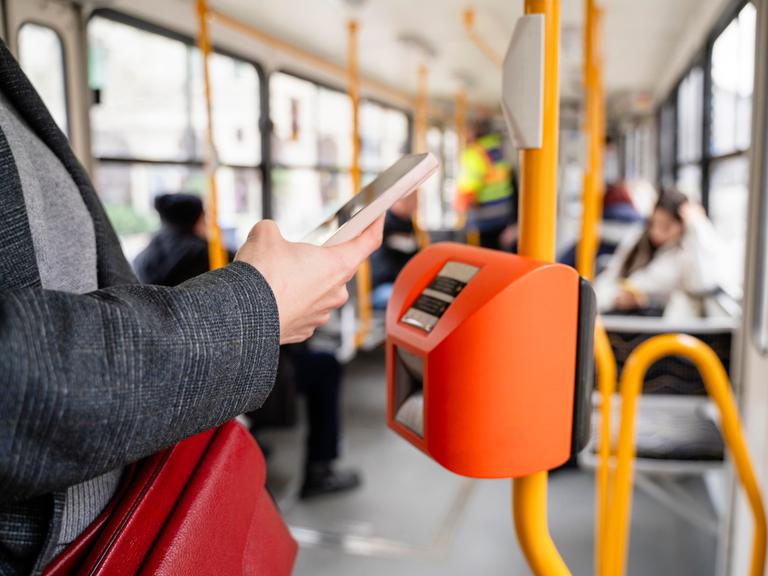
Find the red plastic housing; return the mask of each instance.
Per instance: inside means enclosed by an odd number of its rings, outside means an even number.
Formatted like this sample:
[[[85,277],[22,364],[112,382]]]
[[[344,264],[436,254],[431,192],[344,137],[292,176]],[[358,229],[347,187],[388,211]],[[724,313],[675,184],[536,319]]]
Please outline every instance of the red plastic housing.
[[[387,312],[388,424],[392,429],[449,470],[465,476],[484,478],[517,477],[557,467],[567,461],[571,453],[579,294],[579,275],[568,266],[536,261],[501,252],[443,242],[427,248],[412,259],[397,278]],[[429,286],[448,260],[479,267],[479,271],[451,303],[430,333],[400,321],[425,288]],[[423,437],[395,419],[402,396],[396,374],[396,351],[401,349],[423,360]]]

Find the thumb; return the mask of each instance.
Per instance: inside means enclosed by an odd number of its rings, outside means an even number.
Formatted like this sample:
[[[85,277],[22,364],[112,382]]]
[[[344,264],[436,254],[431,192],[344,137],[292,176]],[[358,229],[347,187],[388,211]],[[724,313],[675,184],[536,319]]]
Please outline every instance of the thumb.
[[[381,245],[383,238],[384,220],[384,216],[381,216],[358,236],[348,241],[329,248],[330,250],[334,251],[355,271],[365,259]]]

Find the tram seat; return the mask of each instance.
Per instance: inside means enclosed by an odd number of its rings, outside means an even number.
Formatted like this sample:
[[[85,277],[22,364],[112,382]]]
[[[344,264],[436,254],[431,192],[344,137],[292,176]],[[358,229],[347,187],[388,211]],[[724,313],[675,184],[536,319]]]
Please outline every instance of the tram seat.
[[[723,497],[724,444],[717,423],[714,407],[708,397],[699,373],[691,363],[681,358],[669,357],[661,360],[649,369],[644,382],[643,394],[639,401],[636,424],[636,446],[635,479],[639,488],[690,522],[711,532],[717,530],[717,516],[726,506]],[[731,344],[738,320],[731,317],[723,317],[674,322],[658,318],[606,316],[603,320],[617,361],[617,374],[621,374],[625,362],[634,348],[647,339],[660,333],[684,333],[697,337],[712,347],[728,372],[730,365]],[[594,431],[592,443],[580,456],[579,464],[592,470],[596,465],[597,437],[600,429],[599,396],[595,393],[593,421]],[[620,399],[618,395],[613,399],[611,444],[615,448],[620,419]],[[704,502],[691,496],[690,480],[696,477],[702,479],[710,502]]]
[[[718,317],[680,321],[672,321],[657,317],[605,316],[603,320],[617,364],[617,374],[620,375],[626,361],[633,350],[642,342],[656,335],[666,333],[682,333],[691,335],[701,340],[713,349],[723,364],[726,372],[730,372],[730,359],[733,335],[739,321],[734,317]],[[681,358],[669,357],[661,360],[651,367],[646,374],[643,389],[644,394],[707,395],[700,376],[693,364]]]

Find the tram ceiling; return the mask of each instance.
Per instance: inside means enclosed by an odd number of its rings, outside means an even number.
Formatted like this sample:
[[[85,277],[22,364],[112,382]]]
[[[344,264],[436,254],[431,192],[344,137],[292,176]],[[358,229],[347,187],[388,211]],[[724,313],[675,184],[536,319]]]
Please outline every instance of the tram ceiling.
[[[346,57],[346,19],[356,17],[360,24],[360,70],[363,75],[414,94],[417,87],[417,67],[424,62],[429,66],[429,89],[431,97],[449,100],[461,86],[460,77],[467,78],[469,96],[475,101],[495,105],[500,91],[500,75],[496,64],[469,39],[461,17],[468,7],[475,10],[475,29],[492,50],[503,55],[515,21],[522,13],[523,1],[497,0],[370,0],[350,2],[343,0],[282,0],[278,2],[254,2],[250,0],[209,0],[212,7],[328,60],[343,64]],[[731,0],[601,0],[605,13],[603,46],[605,87],[609,97],[638,93],[657,96],[666,91],[700,48],[706,33]],[[562,95],[566,100],[579,98],[581,90],[583,0],[570,0],[562,3]],[[150,14],[157,11],[157,0],[111,0],[107,3],[114,8]],[[418,33],[434,50],[421,61],[400,40],[404,34]],[[164,0],[178,9],[187,4],[192,11],[192,0]]]

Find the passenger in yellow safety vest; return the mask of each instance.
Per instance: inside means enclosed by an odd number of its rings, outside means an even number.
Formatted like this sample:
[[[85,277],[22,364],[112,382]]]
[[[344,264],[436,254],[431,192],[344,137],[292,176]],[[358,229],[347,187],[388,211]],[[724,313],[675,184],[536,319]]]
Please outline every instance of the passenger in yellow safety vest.
[[[490,122],[482,120],[475,129],[476,139],[465,149],[461,159],[461,170],[457,198],[457,209],[466,215],[466,226],[468,230],[478,230],[480,239],[480,245],[488,248],[510,250],[517,240],[516,214],[511,177],[511,167],[504,156],[502,136],[492,130]]]

